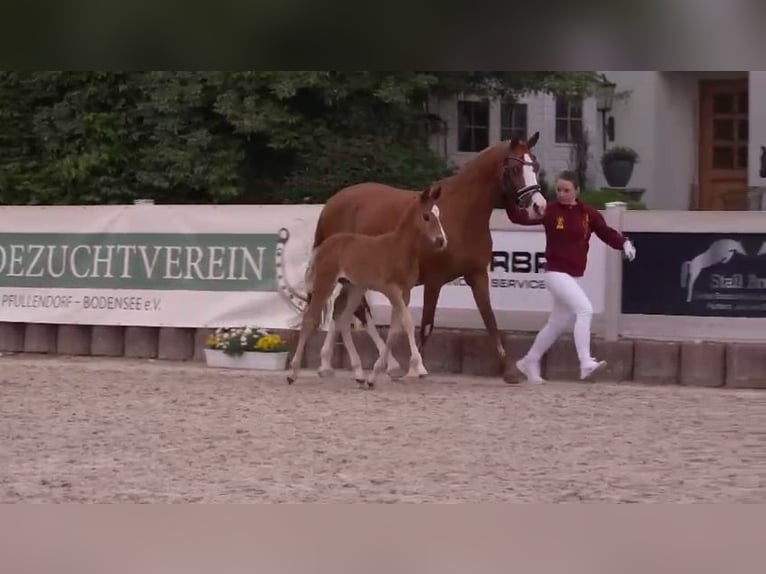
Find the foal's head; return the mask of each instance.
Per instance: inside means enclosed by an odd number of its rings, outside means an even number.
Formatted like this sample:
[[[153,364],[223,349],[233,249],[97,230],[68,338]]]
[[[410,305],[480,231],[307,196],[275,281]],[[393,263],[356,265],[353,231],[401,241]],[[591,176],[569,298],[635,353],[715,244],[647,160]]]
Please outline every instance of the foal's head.
[[[539,139],[539,132],[535,132],[533,136],[527,140],[515,137],[510,141],[503,164],[502,179],[502,189],[507,201],[511,201],[538,214],[542,214],[545,210],[547,203],[538,181],[539,165],[535,156],[531,151]]]
[[[424,238],[434,247],[438,250],[444,250],[447,246],[447,238],[440,219],[440,212],[439,208],[436,204],[441,194],[441,188],[440,184],[435,184],[419,193],[416,206],[413,208],[416,212],[414,218],[410,220],[416,226],[419,233]]]

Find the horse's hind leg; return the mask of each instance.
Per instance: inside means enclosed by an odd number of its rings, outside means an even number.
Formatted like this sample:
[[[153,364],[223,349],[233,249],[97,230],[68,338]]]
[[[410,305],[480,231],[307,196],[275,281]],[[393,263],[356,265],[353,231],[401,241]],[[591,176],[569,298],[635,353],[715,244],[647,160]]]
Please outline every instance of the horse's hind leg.
[[[322,308],[332,291],[332,284],[328,285],[321,285],[316,289],[312,295],[311,300],[303,315],[297,346],[290,365],[291,369],[287,376],[287,380],[288,384],[292,384],[298,377],[305,347],[308,337],[319,324],[321,319]]]
[[[399,314],[401,324],[404,331],[406,333],[410,348],[410,366],[407,377],[423,377],[429,375],[425,367],[420,350],[418,348],[415,336],[414,322],[408,306],[409,298],[409,292],[399,300],[395,299],[391,302],[400,305]]]
[[[334,372],[332,364],[332,358],[338,333],[338,318],[345,308],[348,297],[348,288],[346,283],[342,283],[340,292],[334,302],[332,302],[332,319],[329,324],[327,333],[320,351],[320,365],[318,371],[319,377],[328,377],[333,376]]]
[[[354,377],[357,383],[364,384],[364,375],[361,360],[355,346],[350,327],[354,309],[358,306],[364,294],[364,289],[357,287],[350,287],[345,306],[337,320],[343,341],[345,347],[349,356],[351,367],[354,373]]]
[[[433,328],[436,308],[442,286],[439,282],[424,282],[424,298],[421,321],[419,332],[418,348],[421,354],[424,352],[426,342],[431,334]]]
[[[288,384],[292,384],[298,377],[305,347],[306,341],[309,335],[316,327],[318,322],[315,318],[315,307],[311,305],[304,311],[296,349],[292,358],[290,366],[290,370],[287,375],[287,380]]]
[[[365,296],[362,296],[362,303],[354,313],[364,325],[367,332],[373,341],[378,351],[379,358],[383,354],[386,344],[376,329],[370,309]],[[404,375],[404,371],[397,360],[391,352],[387,357],[387,374],[393,379],[401,379]],[[393,320],[389,328],[394,328]]]

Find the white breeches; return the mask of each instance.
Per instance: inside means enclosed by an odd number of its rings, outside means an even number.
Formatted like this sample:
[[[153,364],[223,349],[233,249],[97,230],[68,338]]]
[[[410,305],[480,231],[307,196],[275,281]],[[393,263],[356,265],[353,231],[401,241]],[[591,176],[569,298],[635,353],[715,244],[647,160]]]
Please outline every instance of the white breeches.
[[[539,360],[561,334],[573,328],[574,341],[581,366],[592,361],[590,351],[591,325],[593,310],[591,303],[580,284],[580,280],[562,272],[551,271],[544,274],[546,285],[553,299],[553,309],[546,324],[539,332],[527,356],[531,359]]]

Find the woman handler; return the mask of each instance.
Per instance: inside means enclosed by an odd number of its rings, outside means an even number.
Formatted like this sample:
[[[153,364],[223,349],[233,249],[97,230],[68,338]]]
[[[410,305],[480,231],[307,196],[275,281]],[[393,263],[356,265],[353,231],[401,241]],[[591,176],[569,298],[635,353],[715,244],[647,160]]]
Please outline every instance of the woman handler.
[[[606,365],[606,361],[598,361],[591,356],[590,341],[593,309],[591,303],[580,284],[586,265],[591,232],[612,248],[623,251],[629,261],[634,260],[636,252],[633,243],[607,224],[599,211],[583,203],[578,197],[579,191],[575,174],[565,170],[558,177],[556,183],[556,201],[549,203],[543,216],[539,218],[531,218],[527,211],[514,206],[505,207],[511,222],[523,225],[543,225],[546,233],[545,268],[544,274],[546,286],[553,298],[553,308],[547,322],[537,335],[528,353],[515,364],[530,382],[543,382],[540,372],[540,360],[543,355],[564,331],[573,328],[575,344],[580,365],[580,378],[585,379],[598,369]]]

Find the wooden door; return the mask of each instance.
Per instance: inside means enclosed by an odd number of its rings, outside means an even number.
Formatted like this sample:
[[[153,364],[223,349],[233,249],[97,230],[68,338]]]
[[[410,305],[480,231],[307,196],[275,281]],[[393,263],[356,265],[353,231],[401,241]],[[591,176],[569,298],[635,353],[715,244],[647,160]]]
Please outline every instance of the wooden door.
[[[747,210],[747,194],[748,124],[748,79],[735,80],[700,80],[699,194],[698,201],[699,209],[714,210]]]

